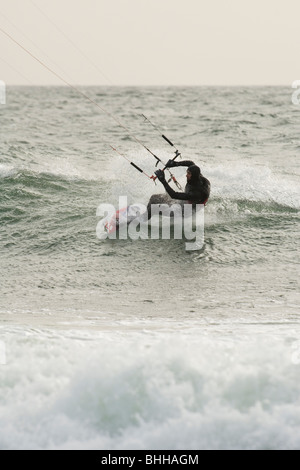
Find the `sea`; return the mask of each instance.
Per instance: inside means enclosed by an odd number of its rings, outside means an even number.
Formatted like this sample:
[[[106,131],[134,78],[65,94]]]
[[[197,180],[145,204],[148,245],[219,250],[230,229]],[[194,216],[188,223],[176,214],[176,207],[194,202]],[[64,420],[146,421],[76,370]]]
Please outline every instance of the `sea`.
[[[300,106],[292,102],[293,88],[287,87],[33,87],[6,87],[6,104],[0,104],[0,277],[0,450],[237,450],[300,450],[300,311],[299,306]],[[204,242],[198,250],[187,250],[184,239],[100,239],[97,235],[100,204],[111,204],[117,208],[121,197],[133,203],[147,204],[151,195],[165,192],[163,186],[136,170],[129,162],[133,162],[149,175],[162,166],[145,147],[165,162],[174,157],[174,149],[179,149],[184,160],[193,160],[211,183],[211,196],[204,210]],[[186,167],[172,170],[184,187]],[[166,135],[174,147],[161,137]]]

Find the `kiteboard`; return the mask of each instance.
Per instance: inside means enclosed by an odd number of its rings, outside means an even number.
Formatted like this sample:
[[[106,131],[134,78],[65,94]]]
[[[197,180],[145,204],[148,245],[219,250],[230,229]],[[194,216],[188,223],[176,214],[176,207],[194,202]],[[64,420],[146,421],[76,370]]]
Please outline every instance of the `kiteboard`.
[[[110,216],[107,219],[104,224],[104,228],[107,234],[111,235],[118,231],[120,227],[127,225],[130,223],[140,215],[139,206],[135,205],[129,205],[126,207],[124,207],[118,210]]]
[[[102,219],[98,222],[97,229],[97,235],[99,239],[104,239],[109,238],[113,239],[121,237],[130,238],[135,238],[139,236],[143,238],[148,238],[148,228],[153,236],[153,233],[159,233],[156,229],[167,229],[164,233],[168,233],[168,227],[175,229],[175,233],[181,234],[189,219],[193,217],[192,212],[188,217],[186,211],[182,212],[182,206],[178,205],[173,205],[165,213],[161,213],[154,215],[148,221],[148,217],[145,213],[146,207],[138,204],[132,204],[117,210],[111,211]],[[165,205],[166,209],[169,205]]]
[[[97,228],[97,235],[99,239],[114,238],[122,227],[127,227],[133,220],[138,218],[142,222],[140,216],[144,213],[146,208],[137,204],[132,204],[134,205],[129,205],[114,211],[111,211],[107,213],[105,218],[101,219],[98,223]]]

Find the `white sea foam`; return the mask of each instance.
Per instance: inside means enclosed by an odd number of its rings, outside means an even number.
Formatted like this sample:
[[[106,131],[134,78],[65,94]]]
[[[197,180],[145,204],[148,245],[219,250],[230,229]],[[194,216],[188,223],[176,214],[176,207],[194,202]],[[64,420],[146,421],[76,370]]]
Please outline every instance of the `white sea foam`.
[[[299,366],[293,360],[293,343],[270,337],[264,339],[219,337],[214,339],[201,334],[200,329],[197,334],[187,333],[178,335],[142,333],[138,334],[85,336],[83,332],[64,336],[32,332],[6,336],[7,352],[7,365],[1,370],[2,378],[0,406],[1,425],[0,434],[0,449],[295,449],[299,447],[300,435],[300,399]]]
[[[3,164],[0,163],[0,179],[9,177],[14,175],[16,172],[15,168],[11,165]]]
[[[291,207],[291,208],[300,209],[300,192],[299,185],[295,183],[294,179],[278,174],[267,166],[259,165],[261,166],[245,165],[242,161],[238,164],[231,165],[227,164],[221,164],[208,168],[207,173],[207,177],[213,181],[212,195],[216,196],[223,199],[256,201],[266,203],[274,203]]]

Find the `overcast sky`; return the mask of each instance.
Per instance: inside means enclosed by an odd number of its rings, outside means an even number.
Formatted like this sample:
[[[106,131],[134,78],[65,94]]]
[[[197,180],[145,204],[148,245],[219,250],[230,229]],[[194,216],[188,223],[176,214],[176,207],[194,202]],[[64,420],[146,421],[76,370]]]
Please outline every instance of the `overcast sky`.
[[[53,70],[73,84],[116,85],[291,85],[294,80],[300,79],[300,0],[46,0],[0,0],[0,26]],[[60,80],[29,56],[0,31],[0,79],[8,84],[62,84]]]

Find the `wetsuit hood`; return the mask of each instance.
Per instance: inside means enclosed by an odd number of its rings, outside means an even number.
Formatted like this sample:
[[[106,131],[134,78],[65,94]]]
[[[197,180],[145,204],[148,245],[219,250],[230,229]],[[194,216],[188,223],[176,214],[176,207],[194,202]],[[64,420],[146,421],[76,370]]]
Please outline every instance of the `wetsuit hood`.
[[[192,174],[191,183],[197,182],[198,181],[201,174],[201,172],[200,168],[196,165],[191,165],[193,166],[188,167],[188,171]]]

